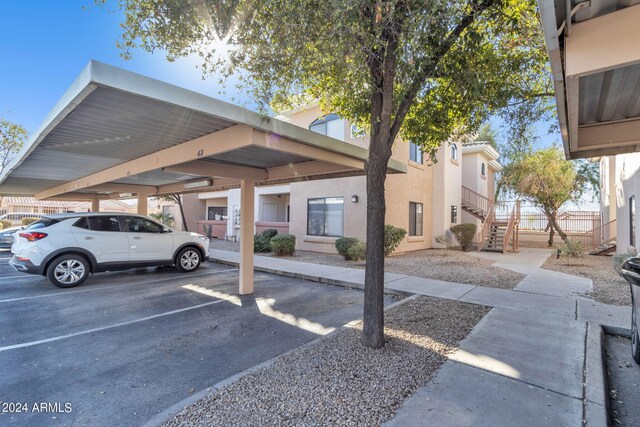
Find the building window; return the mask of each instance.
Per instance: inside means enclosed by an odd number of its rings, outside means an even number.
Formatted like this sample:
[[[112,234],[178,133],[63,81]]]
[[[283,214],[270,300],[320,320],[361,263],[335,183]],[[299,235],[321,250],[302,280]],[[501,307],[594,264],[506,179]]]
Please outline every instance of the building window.
[[[225,222],[228,218],[227,213],[227,207],[208,207],[207,212],[207,220],[211,220],[220,221],[224,220]]]
[[[344,197],[333,197],[331,198],[320,198],[308,199],[307,231],[307,235],[339,237],[343,236],[344,201]]]
[[[456,144],[452,144],[451,147],[451,159],[454,160],[458,161],[458,148]]]
[[[330,114],[314,120],[309,126],[309,130],[343,141],[345,140],[345,123],[337,114]]]
[[[419,146],[416,144],[412,142],[409,143],[410,153],[410,160],[420,164],[424,163],[423,162],[423,153]]]
[[[457,205],[451,205],[451,223],[453,224],[457,224]]]
[[[635,217],[635,196],[631,196],[629,199],[629,209],[630,231],[630,246],[635,246],[636,242],[636,238]]]
[[[419,203],[409,202],[409,236],[423,236],[423,204]]]
[[[354,124],[350,124],[350,135],[352,139],[364,137],[365,135],[365,131]]]
[[[482,163],[481,166],[481,175],[482,177],[486,177],[486,167],[485,163]]]

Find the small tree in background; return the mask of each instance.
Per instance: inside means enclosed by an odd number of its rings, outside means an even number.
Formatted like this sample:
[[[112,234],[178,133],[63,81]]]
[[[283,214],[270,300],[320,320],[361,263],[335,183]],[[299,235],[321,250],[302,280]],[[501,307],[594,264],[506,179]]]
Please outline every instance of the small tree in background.
[[[18,153],[28,138],[28,134],[24,127],[20,125],[4,119],[0,119],[0,175],[1,175],[17,153]]]
[[[554,146],[525,155],[520,159],[506,166],[502,174],[501,182],[505,185],[540,209],[546,216],[551,226],[549,246],[553,245],[553,231],[554,229],[567,245],[571,245],[567,236],[558,223],[557,216],[562,206],[567,202],[571,201],[578,202],[584,193],[591,188],[596,196],[599,190],[598,179],[598,164],[584,161],[580,162],[565,160],[563,151],[559,147]]]

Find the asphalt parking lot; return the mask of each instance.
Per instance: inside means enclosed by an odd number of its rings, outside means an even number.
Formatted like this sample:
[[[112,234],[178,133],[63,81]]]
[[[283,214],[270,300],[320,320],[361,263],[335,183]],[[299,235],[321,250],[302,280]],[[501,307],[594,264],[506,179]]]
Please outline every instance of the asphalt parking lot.
[[[256,274],[255,295],[237,297],[238,271],[226,266],[207,263],[193,274],[181,274],[170,268],[141,269],[93,275],[80,288],[58,289],[42,277],[17,273],[8,266],[8,252],[0,251],[0,406],[0,425],[87,425],[132,426],[142,424],[159,412],[192,394],[246,369],[314,339],[347,322],[361,317],[363,295],[358,291],[265,274]]]

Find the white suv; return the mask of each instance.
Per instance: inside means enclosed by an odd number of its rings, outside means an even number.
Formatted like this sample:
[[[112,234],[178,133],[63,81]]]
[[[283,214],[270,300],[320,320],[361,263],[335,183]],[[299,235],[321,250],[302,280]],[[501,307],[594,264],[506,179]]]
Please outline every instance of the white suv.
[[[175,231],[143,216],[118,213],[68,213],[48,215],[17,232],[11,249],[13,256],[9,264],[18,271],[47,276],[50,282],[59,287],[67,288],[79,285],[87,278],[90,273],[139,267],[173,265],[181,272],[194,272],[208,255],[209,241],[206,237],[195,233]]]

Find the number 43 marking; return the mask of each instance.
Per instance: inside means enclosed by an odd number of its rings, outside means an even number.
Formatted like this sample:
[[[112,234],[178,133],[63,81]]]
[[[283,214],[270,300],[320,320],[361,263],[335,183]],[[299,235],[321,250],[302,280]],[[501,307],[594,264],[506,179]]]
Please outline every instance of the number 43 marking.
[[[197,157],[201,157],[204,156],[204,149],[201,149],[197,151]]]

